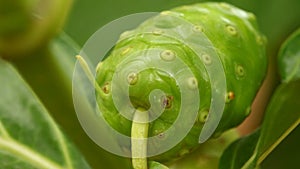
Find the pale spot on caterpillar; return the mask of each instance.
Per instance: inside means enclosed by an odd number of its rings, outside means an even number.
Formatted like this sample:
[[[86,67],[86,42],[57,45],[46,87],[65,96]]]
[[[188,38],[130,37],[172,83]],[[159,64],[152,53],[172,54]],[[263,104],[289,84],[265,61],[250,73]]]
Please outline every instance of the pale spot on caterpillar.
[[[107,84],[106,82],[102,88],[102,90],[105,94],[109,94],[111,89],[109,88],[111,88],[109,83],[107,81]]]
[[[196,32],[204,32],[204,28],[203,27],[199,25],[195,25],[193,28],[193,31]]]
[[[208,110],[202,110],[204,111],[200,111],[198,117],[198,121],[201,123],[205,123],[207,121],[209,113]]]
[[[162,101],[162,107],[164,108],[168,108],[166,109],[171,108],[173,100],[174,100],[174,97],[172,96],[163,96]]]
[[[236,65],[235,68],[235,72],[237,76],[242,77],[245,75],[245,71],[243,66],[239,65]]]
[[[127,78],[127,82],[131,85],[133,85],[137,83],[138,79],[138,74],[134,72],[132,72],[128,74]]]
[[[238,33],[235,27],[231,25],[227,25],[226,27],[226,31],[232,36],[236,36]]]
[[[175,59],[176,57],[176,53],[171,50],[166,50],[162,52],[161,51],[160,57],[161,59],[167,61],[171,61]]]
[[[211,56],[207,54],[203,54],[202,57],[203,61],[206,65],[210,65],[212,63]]]
[[[165,137],[165,133],[161,132],[163,133],[159,133],[158,136],[160,139],[166,138]]]
[[[131,51],[132,47],[128,47],[124,49],[123,49],[121,53],[121,56],[123,56],[127,54]]]
[[[191,77],[187,79],[187,83],[189,88],[192,89],[196,89],[198,86],[198,82],[196,78],[195,77]]]

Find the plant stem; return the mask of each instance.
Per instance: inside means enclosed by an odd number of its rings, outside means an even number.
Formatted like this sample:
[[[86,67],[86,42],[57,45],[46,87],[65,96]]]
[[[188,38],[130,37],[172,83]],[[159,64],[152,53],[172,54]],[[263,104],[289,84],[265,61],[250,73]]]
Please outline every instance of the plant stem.
[[[21,160],[27,161],[33,166],[37,168],[44,169],[50,169],[48,168],[55,169],[62,169],[63,167],[50,160],[46,158],[42,155],[38,153],[33,151],[29,148],[17,142],[12,139],[7,140],[0,137],[0,145],[1,149],[15,155],[16,156],[20,157]]]
[[[98,92],[102,92],[102,91],[99,85],[96,83],[95,78],[92,72],[87,63],[83,57],[79,55],[76,55],[76,57],[80,64],[83,70],[90,81],[96,90]]]
[[[272,144],[266,151],[262,153],[258,159],[258,160],[257,164],[261,164],[265,159],[279,144],[294,130],[300,123],[300,117],[297,121],[284,132],[277,141]]]
[[[140,109],[136,109],[138,110],[135,112],[132,124],[131,135],[131,139],[132,159],[132,164],[134,169],[147,169],[147,142],[148,132],[149,122],[148,124],[149,115],[147,111],[144,111]]]

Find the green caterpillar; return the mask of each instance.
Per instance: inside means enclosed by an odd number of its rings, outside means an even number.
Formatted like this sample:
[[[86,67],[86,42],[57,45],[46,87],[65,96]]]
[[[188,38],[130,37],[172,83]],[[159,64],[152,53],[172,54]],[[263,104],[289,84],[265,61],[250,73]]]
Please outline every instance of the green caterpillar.
[[[158,136],[162,141],[171,136],[165,133],[173,125],[181,110],[186,111],[193,111],[193,105],[198,105],[197,112],[197,118],[193,122],[191,130],[177,145],[166,152],[149,157],[150,160],[165,162],[178,158],[196,149],[199,145],[199,135],[210,114],[213,92],[218,92],[218,86],[226,80],[225,92],[219,94],[224,97],[225,104],[223,115],[214,133],[215,136],[241,123],[249,114],[251,110],[251,104],[260,86],[265,75],[267,64],[267,59],[265,55],[265,38],[258,30],[256,20],[254,15],[225,3],[200,3],[194,5],[178,7],[171,10],[162,12],[158,15],[147,20],[134,30],[123,33],[115,46],[110,52],[108,57],[97,65],[96,82],[99,87],[97,91],[97,100],[99,108],[108,124],[120,133],[137,138]],[[134,168],[145,168],[146,163],[141,157],[133,162]],[[126,108],[129,103],[146,117],[136,117],[133,112]],[[218,59],[224,74],[225,79],[220,78],[221,72],[209,73],[217,66]],[[137,122],[132,122],[133,118],[148,119],[152,117],[159,117],[149,123]],[[201,99],[193,98],[189,94],[182,99],[184,92],[190,92],[199,95]],[[189,106],[181,107],[183,101]],[[130,118],[123,117],[125,111]],[[140,149],[141,150],[132,150],[132,154],[136,151],[148,151]],[[166,66],[158,68],[156,64]],[[117,97],[114,97],[113,92],[118,93]],[[128,94],[129,100],[125,100]],[[183,63],[187,67],[182,67]],[[143,145],[148,145],[144,141]]]

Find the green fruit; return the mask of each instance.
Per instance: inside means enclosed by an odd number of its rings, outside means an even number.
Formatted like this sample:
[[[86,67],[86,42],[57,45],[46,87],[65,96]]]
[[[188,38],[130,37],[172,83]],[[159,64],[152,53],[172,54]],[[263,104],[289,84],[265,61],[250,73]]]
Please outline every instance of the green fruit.
[[[204,124],[207,120],[210,107],[212,90],[219,90],[212,87],[207,68],[216,66],[215,59],[210,54],[215,53],[222,64],[225,74],[227,86],[225,93],[221,93],[226,100],[223,116],[215,132],[216,136],[226,130],[238,125],[249,115],[252,102],[261,84],[266,72],[267,60],[265,53],[265,37],[258,31],[255,16],[252,14],[225,3],[200,3],[194,5],[178,7],[169,11],[165,11],[154,17],[147,20],[134,30],[123,33],[109,56],[97,67],[96,81],[101,90],[97,92],[97,100],[99,108],[107,122],[120,133],[130,136],[131,132],[132,122],[121,115],[115,104],[114,99],[121,102],[125,99],[125,93],[129,93],[130,101],[133,107],[147,110],[151,107],[151,103],[157,103],[165,109],[159,118],[149,123],[148,137],[158,136],[164,139],[169,136],[164,133],[175,121],[180,111],[181,102],[186,100],[182,100],[181,93],[178,83],[182,82],[188,86],[189,90],[199,91],[201,100],[198,111],[198,117],[188,135],[172,149],[160,155],[149,157],[153,160],[163,162],[173,160],[191,152],[198,146],[199,135]],[[169,69],[174,71],[179,75],[175,78],[169,72],[162,70],[157,67],[149,65],[154,60],[158,63],[168,64]],[[185,70],[179,66],[175,60],[181,60],[192,72],[195,77],[188,77],[183,73],[178,72]],[[191,38],[196,46],[193,50],[183,39],[194,32],[202,38]],[[162,97],[154,99],[148,95],[156,89],[160,89],[166,94]],[[129,70],[146,65],[149,68],[135,72]],[[152,51],[161,51],[158,56],[149,57]],[[113,79],[122,82],[125,77],[128,83],[112,83]],[[112,92],[120,93],[119,97],[113,99]],[[139,52],[148,56],[144,58],[134,54]],[[199,56],[194,49],[204,52]],[[187,101],[192,103],[195,99],[191,97]],[[130,103],[124,102],[123,107]],[[188,110],[191,107],[183,107]],[[207,43],[212,44],[208,47]]]
[[[0,53],[1,57],[8,58],[14,58],[18,57],[31,55],[35,51],[41,47],[46,46],[47,42],[55,35],[60,32],[65,19],[69,9],[72,0],[48,0],[44,1],[40,0],[13,0],[15,1],[0,0]]]

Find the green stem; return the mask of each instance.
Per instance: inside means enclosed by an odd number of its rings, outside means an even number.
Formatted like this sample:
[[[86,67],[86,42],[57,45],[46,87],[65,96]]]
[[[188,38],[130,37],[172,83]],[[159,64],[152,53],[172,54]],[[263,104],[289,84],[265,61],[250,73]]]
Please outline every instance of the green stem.
[[[147,169],[147,144],[148,130],[149,124],[148,122],[149,116],[148,112],[143,111],[139,109],[135,112],[132,124],[131,135],[131,139],[132,159],[132,164],[134,169]]]
[[[40,154],[31,150],[31,149],[17,142],[12,139],[7,140],[0,137],[0,148],[3,150],[15,155],[19,157],[23,160],[28,162],[33,166],[37,168],[44,169],[50,169],[48,168],[55,169],[62,169],[63,167],[59,165],[54,162],[49,160]]]
[[[262,153],[258,159],[257,165],[258,163],[258,165],[262,163],[265,159],[279,144],[294,130],[300,123],[300,118],[292,125],[279,137],[277,141],[272,144],[267,150]]]
[[[79,55],[76,56],[76,57],[85,73],[88,78],[93,85],[97,92],[99,93],[103,92],[102,91],[100,87],[96,81],[94,76],[89,67],[87,63],[83,57]]]

